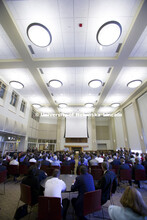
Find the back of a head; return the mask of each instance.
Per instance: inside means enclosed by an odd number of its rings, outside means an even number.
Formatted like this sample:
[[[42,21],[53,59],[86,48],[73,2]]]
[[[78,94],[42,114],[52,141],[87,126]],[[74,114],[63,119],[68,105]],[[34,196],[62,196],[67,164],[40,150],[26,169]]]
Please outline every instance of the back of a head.
[[[128,186],[125,190],[120,200],[120,204],[121,203],[123,207],[127,207],[131,209],[135,212],[139,214],[140,215],[147,215],[147,207],[144,202],[142,197],[139,191],[137,191],[134,187],[130,186]]]
[[[102,169],[107,170],[109,170],[109,163],[106,161],[105,161],[101,164],[102,168]]]
[[[136,164],[140,164],[140,160],[137,158],[135,158],[135,162]]]
[[[86,174],[87,172],[87,167],[83,165],[80,167],[80,174]]]
[[[37,172],[37,169],[36,165],[33,165],[29,167],[28,174],[30,176],[35,176]]]
[[[57,179],[60,175],[60,170],[58,169],[54,169],[53,172],[52,176],[55,177],[57,177]]]

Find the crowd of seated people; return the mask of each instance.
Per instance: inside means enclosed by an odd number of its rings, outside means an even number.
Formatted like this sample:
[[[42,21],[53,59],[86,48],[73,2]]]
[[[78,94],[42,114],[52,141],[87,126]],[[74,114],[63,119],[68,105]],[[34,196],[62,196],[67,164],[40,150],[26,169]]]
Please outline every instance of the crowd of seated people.
[[[75,212],[80,219],[87,219],[82,215],[81,210],[83,200],[83,196],[85,192],[92,191],[96,189],[102,189],[102,199],[101,201],[102,205],[106,203],[109,198],[110,200],[110,189],[114,193],[116,189],[117,185],[117,176],[119,179],[119,174],[121,169],[131,169],[133,174],[134,175],[135,169],[147,169],[147,155],[143,154],[139,155],[139,153],[134,153],[124,148],[118,151],[96,152],[81,152],[79,155],[77,170],[78,170],[78,175],[75,181],[71,187],[72,191],[78,190],[79,193],[77,199],[72,201],[73,207],[75,208]],[[22,183],[26,184],[31,186],[33,195],[35,194],[34,199],[34,205],[38,200],[38,196],[44,194],[44,189],[40,189],[40,182],[48,176],[40,167],[44,165],[49,167],[56,166],[60,170],[61,165],[68,166],[75,163],[74,156],[74,152],[51,152],[39,151],[31,151],[15,153],[12,155],[8,152],[0,158],[0,168],[4,168],[1,166],[16,165],[24,164],[29,167],[29,171],[27,176],[23,178]],[[89,167],[93,166],[99,166],[99,169],[103,169],[103,174],[100,180],[95,184],[93,177],[89,172]],[[117,171],[115,174],[111,169],[116,166],[119,166]],[[56,182],[58,182],[59,172],[55,172],[58,174],[55,178]],[[79,198],[80,196],[80,207],[78,204]],[[140,183],[137,181],[138,187],[140,187]],[[86,184],[90,181],[90,185]],[[130,185],[133,184],[129,181]],[[112,183],[114,184],[112,187]],[[110,213],[112,209],[111,207]]]

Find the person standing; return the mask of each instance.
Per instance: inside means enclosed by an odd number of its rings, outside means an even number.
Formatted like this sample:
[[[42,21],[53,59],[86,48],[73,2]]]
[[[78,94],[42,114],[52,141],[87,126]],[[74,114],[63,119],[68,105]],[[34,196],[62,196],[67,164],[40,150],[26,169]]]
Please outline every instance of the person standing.
[[[87,172],[87,167],[85,166],[81,166],[80,169],[80,175],[77,177],[76,178],[75,182],[73,183],[71,187],[71,191],[78,191],[78,197],[71,200],[73,206],[75,210],[75,212],[79,219],[82,220],[87,219],[87,218],[83,216],[83,205],[84,193],[88,192],[93,191],[95,190],[94,181],[92,175]]]

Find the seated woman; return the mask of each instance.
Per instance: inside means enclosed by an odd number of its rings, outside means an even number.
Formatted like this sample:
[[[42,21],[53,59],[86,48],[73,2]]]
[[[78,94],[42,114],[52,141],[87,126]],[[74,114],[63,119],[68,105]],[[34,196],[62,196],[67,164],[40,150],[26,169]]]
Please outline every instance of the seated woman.
[[[147,218],[147,206],[144,201],[140,192],[133,187],[129,186],[125,189],[125,190],[120,200],[120,202],[122,205],[122,207],[117,206],[113,205],[110,205],[108,209],[109,215],[112,220],[146,220]]]

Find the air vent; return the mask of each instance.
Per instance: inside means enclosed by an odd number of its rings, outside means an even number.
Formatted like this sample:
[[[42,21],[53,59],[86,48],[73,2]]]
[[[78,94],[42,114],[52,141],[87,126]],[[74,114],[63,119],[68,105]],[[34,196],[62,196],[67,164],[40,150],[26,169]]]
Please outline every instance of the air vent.
[[[40,68],[39,69],[41,74],[44,74],[43,70]]]
[[[31,45],[28,45],[29,49],[31,53],[31,54],[35,54],[33,49]]]
[[[116,53],[119,53],[120,49],[122,45],[122,43],[121,43],[119,44],[118,45],[118,46],[116,50]]]
[[[110,73],[112,69],[112,67],[110,67],[107,72],[108,73]]]

